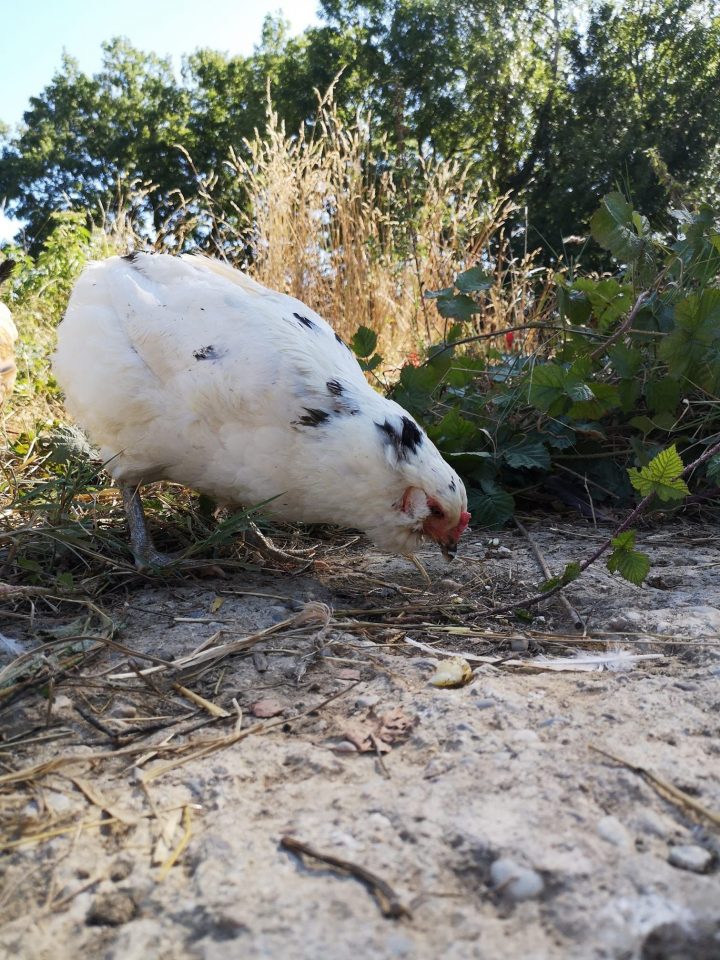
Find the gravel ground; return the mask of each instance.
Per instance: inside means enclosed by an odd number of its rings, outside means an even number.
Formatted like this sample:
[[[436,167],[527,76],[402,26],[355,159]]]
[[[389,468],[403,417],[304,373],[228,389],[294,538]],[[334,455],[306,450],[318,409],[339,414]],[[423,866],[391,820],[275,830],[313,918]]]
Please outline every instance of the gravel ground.
[[[307,602],[327,603],[337,612],[329,622],[284,628],[221,662],[180,675],[163,669],[141,681],[127,666],[128,655],[112,648],[53,686],[17,699],[0,713],[2,767],[8,773],[52,760],[60,762],[0,785],[3,832],[0,899],[0,956],[39,960],[84,956],[109,960],[191,958],[464,958],[720,959],[720,739],[720,606],[718,530],[688,525],[659,529],[640,538],[655,563],[647,586],[635,589],[596,564],[568,592],[586,623],[586,638],[576,637],[565,608],[553,600],[532,623],[481,615],[489,597],[499,603],[525,597],[540,578],[529,544],[519,533],[504,533],[496,545],[476,534],[452,568],[429,553],[423,557],[434,583],[428,592],[410,565],[355,547],[325,555],[300,576],[263,571],[227,579],[138,582],[112,610],[122,645],[167,661],[188,654],[209,638],[227,643],[291,618]],[[531,528],[552,569],[588,553],[603,532],[548,521]],[[407,638],[466,655],[474,671],[470,683],[450,690],[429,683],[443,655],[406,645]],[[547,666],[576,652],[662,655],[621,664],[624,669],[552,671]],[[284,836],[370,872],[369,878],[281,846]],[[175,680],[229,714],[216,719],[173,684]],[[170,752],[178,745],[205,746],[223,736],[228,742],[199,756]],[[18,636],[23,621],[0,622],[0,630]],[[662,782],[681,790],[684,799],[670,799]],[[688,802],[715,812],[715,824]],[[498,655],[525,665],[497,665]],[[34,637],[45,614],[38,608]]]

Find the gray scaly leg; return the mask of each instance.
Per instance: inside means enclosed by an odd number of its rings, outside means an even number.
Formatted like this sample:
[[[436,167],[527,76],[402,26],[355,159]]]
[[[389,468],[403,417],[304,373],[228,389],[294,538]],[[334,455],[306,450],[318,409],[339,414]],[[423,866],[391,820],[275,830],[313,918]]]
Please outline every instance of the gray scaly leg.
[[[167,566],[175,562],[173,557],[159,552],[155,547],[149,533],[138,487],[133,485],[120,484],[123,502],[130,530],[132,551],[134,556],[136,567],[141,571]]]

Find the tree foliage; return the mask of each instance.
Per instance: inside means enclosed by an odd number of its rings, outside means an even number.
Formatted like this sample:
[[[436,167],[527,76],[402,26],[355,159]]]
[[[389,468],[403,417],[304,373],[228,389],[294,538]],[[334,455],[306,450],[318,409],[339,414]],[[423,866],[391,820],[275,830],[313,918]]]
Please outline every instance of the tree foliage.
[[[421,157],[456,157],[469,165],[489,198],[508,192],[531,212],[529,240],[557,253],[568,235],[582,235],[598,194],[620,186],[652,220],[661,214],[670,198],[690,190],[710,198],[720,180],[720,16],[711,0],[632,0],[626,3],[558,0],[322,0],[322,24],[294,38],[280,17],[268,17],[256,50],[248,57],[230,57],[204,49],[185,58],[179,78],[169,63],[117,39],[105,44],[102,70],[90,77],[68,56],[45,89],[32,98],[19,131],[3,133],[4,148],[0,157],[0,198],[6,198],[9,213],[28,221],[28,240],[35,243],[47,232],[52,211],[74,208],[107,215],[122,203],[136,231],[152,239],[172,235],[173,216],[189,211],[198,220],[192,243],[213,243],[204,209],[209,195],[228,212],[243,205],[242,192],[224,165],[231,150],[243,154],[244,144],[263,123],[268,84],[275,109],[290,131],[313,123],[318,95],[335,81],[334,99],[341,116],[370,115],[369,149],[385,139],[388,161],[406,169],[409,199]]]

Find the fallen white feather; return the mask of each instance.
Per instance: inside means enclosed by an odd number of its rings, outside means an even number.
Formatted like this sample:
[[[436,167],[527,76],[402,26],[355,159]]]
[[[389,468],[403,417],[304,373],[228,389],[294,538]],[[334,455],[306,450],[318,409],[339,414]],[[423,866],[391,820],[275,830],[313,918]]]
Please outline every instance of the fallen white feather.
[[[665,659],[665,654],[636,654],[623,650],[616,650],[601,654],[588,654],[579,650],[575,656],[556,658],[539,655],[531,659],[507,659],[497,656],[480,656],[454,650],[448,650],[405,637],[404,642],[425,652],[442,657],[456,657],[461,656],[468,661],[515,667],[561,672],[566,671],[588,672],[605,670],[618,671],[629,669],[638,661]]]

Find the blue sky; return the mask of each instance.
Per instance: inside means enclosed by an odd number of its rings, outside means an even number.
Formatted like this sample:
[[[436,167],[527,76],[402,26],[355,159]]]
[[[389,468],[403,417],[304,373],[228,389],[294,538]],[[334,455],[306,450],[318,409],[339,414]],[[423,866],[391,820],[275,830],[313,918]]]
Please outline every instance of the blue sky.
[[[172,57],[175,67],[179,68],[182,55],[203,47],[226,51],[232,54],[249,54],[259,39],[265,14],[282,11],[297,34],[316,21],[317,0],[208,0],[204,3],[192,0],[57,0],[0,0],[0,120],[13,127],[21,121],[30,97],[42,91],[60,65],[63,49],[77,59],[82,69],[91,74],[100,67],[102,41],[125,35],[137,48]],[[0,241],[16,232],[0,212]]]

